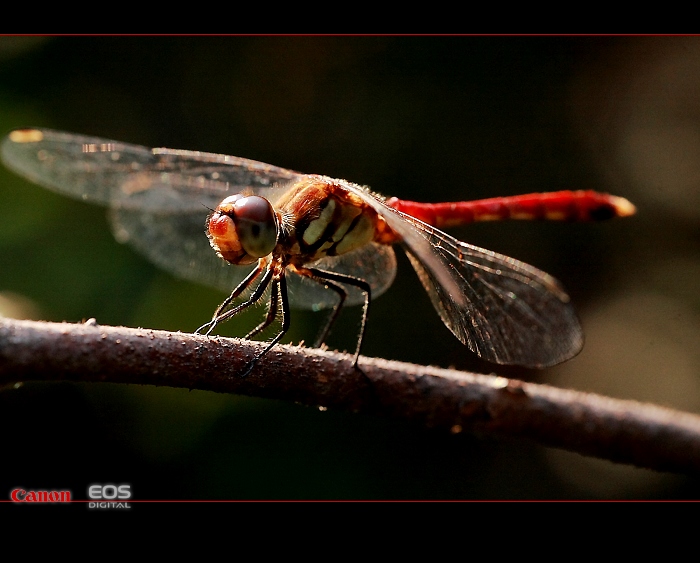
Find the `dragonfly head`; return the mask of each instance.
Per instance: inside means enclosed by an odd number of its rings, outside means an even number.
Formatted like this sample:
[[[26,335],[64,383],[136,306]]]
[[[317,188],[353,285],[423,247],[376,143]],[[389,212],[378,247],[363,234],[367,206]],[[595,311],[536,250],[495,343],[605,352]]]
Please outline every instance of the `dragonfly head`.
[[[208,236],[212,247],[224,260],[236,265],[245,265],[253,263],[271,253],[277,244],[278,232],[277,219],[274,209],[267,199],[257,196],[245,196],[240,194],[225,198],[209,217],[207,223]]]

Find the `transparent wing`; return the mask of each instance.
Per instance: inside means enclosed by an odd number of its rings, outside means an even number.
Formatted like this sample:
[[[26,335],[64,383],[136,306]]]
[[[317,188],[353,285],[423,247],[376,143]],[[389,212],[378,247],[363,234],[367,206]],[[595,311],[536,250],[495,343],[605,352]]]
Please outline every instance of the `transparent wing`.
[[[506,256],[464,243],[410,216],[390,208],[358,186],[348,186],[351,190],[364,195],[366,201],[378,211],[403,242],[410,260],[440,317],[457,338],[484,359],[501,364],[513,364],[540,368],[560,363],[576,355],[583,347],[583,336],[578,319],[567,295],[557,280],[551,276],[529,265]]]
[[[44,129],[13,130],[3,141],[1,151],[4,162],[12,170],[42,186],[81,200],[113,207],[122,207],[154,213],[191,212],[199,210],[206,216],[206,207],[214,208],[227,195],[246,191],[260,195],[274,201],[283,190],[285,185],[302,177],[299,173],[255,161],[224,155],[182,150],[151,148],[92,137]]]
[[[255,161],[224,155],[172,149],[156,149],[94,137],[44,129],[15,130],[3,140],[0,150],[5,164],[19,174],[44,187],[77,199],[109,207],[112,227],[117,239],[130,244],[157,265],[177,276],[229,292],[249,273],[253,266],[233,266],[220,259],[210,247],[205,225],[208,214],[228,195],[241,192],[260,195],[273,203],[303,174]],[[393,250],[389,247],[374,244],[340,257],[326,258],[313,265],[318,268],[364,278],[372,287],[374,297],[383,293],[394,279],[396,265]],[[335,305],[338,295],[301,276],[290,276],[290,302],[297,308],[325,309]],[[363,303],[364,298],[356,288],[348,287],[348,305]]]
[[[205,221],[208,211],[203,212],[178,213],[166,214],[137,211],[121,208],[112,208],[109,214],[115,236],[119,241],[128,243],[158,266],[175,275],[196,283],[201,283],[220,290],[225,293],[230,293],[250,271],[254,266],[234,266],[218,257],[210,245],[206,233]]]
[[[347,275],[362,279],[371,285],[371,294],[372,300],[384,293],[394,281],[396,272],[396,259],[393,247],[372,242],[354,251],[339,256],[327,257],[312,264],[315,268]],[[290,302],[298,308],[309,308],[316,310],[331,308],[336,304],[338,298],[335,292],[324,289],[321,285],[304,277],[295,275],[289,277],[289,292]],[[348,295],[345,305],[356,305],[364,303],[364,295],[356,287],[345,285]]]

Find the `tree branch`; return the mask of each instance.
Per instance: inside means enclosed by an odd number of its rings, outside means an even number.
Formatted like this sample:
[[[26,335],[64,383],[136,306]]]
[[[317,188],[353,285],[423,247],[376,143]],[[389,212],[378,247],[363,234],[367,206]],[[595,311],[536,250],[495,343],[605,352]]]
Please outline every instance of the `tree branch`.
[[[652,469],[691,473],[700,472],[700,417],[657,406],[503,378],[363,357],[359,358],[362,371],[352,368],[350,355],[292,346],[277,346],[261,359],[249,375],[240,377],[250,358],[260,351],[263,344],[244,340],[98,325],[93,320],[81,325],[0,319],[0,385],[34,380],[126,383],[170,386],[279,399],[339,409],[397,417],[454,433],[470,432],[527,438],[542,444]]]

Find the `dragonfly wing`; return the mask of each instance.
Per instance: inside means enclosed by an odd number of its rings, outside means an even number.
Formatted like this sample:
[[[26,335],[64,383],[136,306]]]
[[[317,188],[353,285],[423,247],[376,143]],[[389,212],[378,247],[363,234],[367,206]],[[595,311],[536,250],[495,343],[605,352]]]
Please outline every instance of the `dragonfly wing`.
[[[373,299],[384,293],[393,282],[396,272],[396,259],[393,247],[372,242],[362,247],[339,256],[328,256],[310,265],[315,268],[359,278],[369,283],[372,291],[371,295]],[[338,297],[336,293],[326,289],[318,283],[302,276],[295,275],[288,277],[290,302],[295,307],[315,310],[330,309],[338,303]],[[343,285],[349,294],[344,305],[356,305],[364,303],[364,295],[358,288],[348,285]]]
[[[0,151],[7,166],[21,175],[46,188],[80,200],[109,207],[113,229],[118,240],[129,243],[159,266],[181,277],[230,292],[251,268],[231,266],[219,258],[211,248],[206,234],[205,222],[208,214],[228,195],[240,192],[264,196],[274,203],[287,189],[287,185],[302,176],[296,172],[246,159],[224,155],[171,149],[156,149],[94,137],[44,129],[15,130],[3,140]]]
[[[380,213],[390,227],[401,239],[410,260],[440,317],[457,338],[481,357],[491,362],[542,368],[560,363],[576,355],[583,347],[583,335],[578,319],[567,295],[558,281],[548,274],[529,265],[503,255],[461,242],[421,221],[391,208],[359,186],[349,186],[351,190],[363,196],[366,202]]]
[[[15,130],[3,140],[0,150],[7,166],[21,175],[44,187],[81,200],[113,207],[120,207],[155,212],[189,211],[204,207],[215,208],[226,195],[245,192],[261,195],[273,201],[285,190],[284,185],[301,177],[299,173],[243,158],[193,151],[151,148],[94,137],[43,129]]]
[[[548,274],[520,261],[459,241],[410,217],[409,222],[420,223],[422,235],[431,242],[433,250],[428,256],[407,245],[406,250],[412,264],[443,321],[459,340],[484,359],[501,364],[512,364],[541,368],[561,363],[576,355],[583,347],[583,335],[574,309],[559,282]],[[460,289],[462,295],[455,298],[439,280],[446,272]]]
[[[115,236],[119,241],[128,243],[154,263],[165,270],[184,279],[215,288],[229,294],[250,271],[254,266],[234,266],[218,257],[210,245],[204,229],[208,210],[175,214],[151,213],[120,208],[113,208],[109,214]]]

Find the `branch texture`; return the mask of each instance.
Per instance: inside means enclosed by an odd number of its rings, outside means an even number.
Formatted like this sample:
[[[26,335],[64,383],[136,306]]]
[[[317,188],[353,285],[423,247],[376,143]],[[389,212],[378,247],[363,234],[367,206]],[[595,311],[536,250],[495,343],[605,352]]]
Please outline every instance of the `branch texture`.
[[[362,371],[352,368],[352,355],[291,346],[275,346],[245,378],[240,375],[263,344],[235,339],[151,330],[101,326],[92,321],[82,325],[0,319],[0,386],[27,381],[107,382],[171,386],[278,399],[398,418],[454,433],[468,432],[526,438],[546,445],[651,469],[690,473],[700,472],[700,416],[651,405],[504,378],[363,357],[359,358]]]

